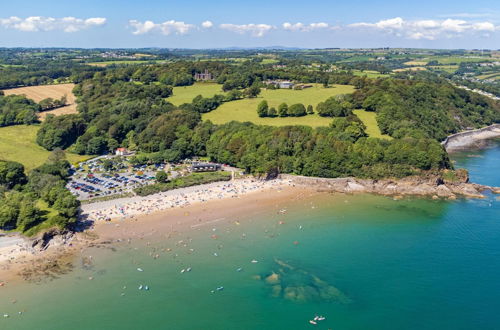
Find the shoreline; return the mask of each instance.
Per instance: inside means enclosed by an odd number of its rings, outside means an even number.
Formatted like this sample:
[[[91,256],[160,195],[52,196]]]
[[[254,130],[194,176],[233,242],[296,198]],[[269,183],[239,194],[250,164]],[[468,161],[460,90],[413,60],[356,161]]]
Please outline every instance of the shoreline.
[[[451,153],[468,149],[472,147],[482,146],[484,143],[484,141],[494,139],[500,137],[500,124],[493,124],[485,127],[473,130],[465,131],[453,134],[449,136],[443,141],[441,143],[448,153]]]
[[[177,189],[145,196],[127,197],[81,205],[81,221],[82,227],[76,232],[61,231],[53,230],[31,239],[25,238],[20,235],[7,235],[0,238],[0,287],[6,283],[33,277],[32,274],[52,276],[51,264],[55,274],[63,273],[70,263],[87,248],[122,241],[126,236],[131,237],[153,230],[171,230],[175,227],[182,230],[195,229],[188,226],[202,226],[213,221],[224,221],[229,217],[236,219],[255,213],[266,205],[275,205],[291,201],[305,195],[338,193],[345,194],[373,194],[400,199],[407,196],[454,200],[459,197],[472,198],[484,198],[483,191],[488,190],[494,193],[500,193],[500,188],[468,183],[468,177],[463,177],[457,182],[444,181],[439,175],[429,175],[425,177],[409,177],[401,179],[374,180],[351,178],[320,178],[281,174],[276,180],[263,180],[248,178],[217,182]],[[123,228],[134,228],[131,232],[126,233]]]
[[[191,225],[199,226],[214,220],[214,216],[220,218],[234,218],[254,214],[267,205],[274,205],[286,202],[308,193],[314,193],[314,189],[298,188],[282,180],[265,181],[242,179],[234,182],[222,182],[184,188],[144,197],[121,198],[118,208],[116,200],[102,202],[85,205],[83,221],[92,221],[92,226],[82,232],[70,233],[56,233],[45,246],[43,234],[34,239],[26,239],[19,236],[15,245],[8,245],[0,248],[0,287],[21,280],[37,282],[41,276],[51,277],[70,269],[70,263],[87,248],[121,241],[126,237],[130,238],[154,230],[170,230],[175,227],[177,231],[189,230]],[[108,211],[117,216],[107,219],[99,216]],[[125,233],[125,228],[133,228],[131,232]]]
[[[108,221],[114,219],[132,217],[142,215],[148,215],[157,212],[171,209],[188,207],[199,203],[203,203],[215,200],[238,198],[247,194],[255,192],[260,192],[271,189],[282,189],[292,185],[291,181],[283,180],[270,180],[266,181],[254,179],[239,179],[231,181],[224,181],[194,186],[171,190],[146,196],[134,196],[81,205],[81,220],[98,222],[103,220]]]

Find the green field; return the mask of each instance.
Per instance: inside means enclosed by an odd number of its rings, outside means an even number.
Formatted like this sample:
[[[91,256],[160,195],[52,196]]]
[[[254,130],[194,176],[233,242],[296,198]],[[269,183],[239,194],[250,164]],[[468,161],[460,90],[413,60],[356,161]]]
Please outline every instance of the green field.
[[[438,55],[434,56],[431,56],[425,59],[430,61],[435,60],[439,62],[439,64],[459,64],[463,62],[488,62],[493,61],[496,59],[490,57],[480,56],[450,56]]]
[[[388,77],[391,75],[389,74],[384,74],[377,72],[379,71],[365,70],[352,70],[352,73],[357,76],[366,76],[369,78],[379,78]]]
[[[40,126],[30,125],[32,126],[20,125],[0,128],[0,159],[14,161],[21,163],[25,166],[27,172],[36,167],[44,163],[50,154],[51,153],[35,143],[37,132]],[[78,162],[89,158],[90,157],[67,153],[66,155],[68,160],[72,163]]]
[[[270,107],[277,107],[284,102],[290,105],[297,103],[314,106],[330,97],[335,95],[352,93],[355,89],[351,86],[341,85],[334,85],[329,88],[325,88],[318,84],[313,87],[302,90],[279,89],[275,90],[263,90],[258,98],[238,100],[222,104],[219,108],[209,113],[203,115],[203,120],[209,120],[216,124],[221,124],[232,121],[248,122],[252,122],[256,124],[277,126],[296,125],[304,125],[313,127],[324,126],[328,126],[333,118],[321,117],[316,114],[301,117],[267,118],[259,118],[256,111],[258,103],[266,99]]]
[[[366,129],[367,134],[371,137],[387,139],[391,139],[393,138],[388,135],[384,134],[382,134],[377,123],[376,118],[376,113],[363,110],[354,110],[354,114],[364,123],[367,128]]]
[[[437,66],[430,66],[431,69],[444,71],[450,73],[454,73],[460,67],[457,65],[441,65]]]
[[[201,95],[204,97],[211,97],[217,94],[225,94],[222,90],[222,85],[214,83],[203,83],[199,82],[191,86],[184,86],[174,87],[173,91],[173,95],[167,99],[171,103],[178,106],[184,103],[191,103],[196,96]]]
[[[103,67],[111,65],[125,65],[144,64],[153,63],[157,64],[160,63],[164,63],[167,61],[163,60],[113,60],[110,61],[92,62],[85,63],[85,64],[93,66]]]
[[[476,76],[476,78],[481,79],[488,79],[499,80],[500,78],[500,72],[492,72],[494,73],[489,72],[491,73],[486,73],[482,75]]]

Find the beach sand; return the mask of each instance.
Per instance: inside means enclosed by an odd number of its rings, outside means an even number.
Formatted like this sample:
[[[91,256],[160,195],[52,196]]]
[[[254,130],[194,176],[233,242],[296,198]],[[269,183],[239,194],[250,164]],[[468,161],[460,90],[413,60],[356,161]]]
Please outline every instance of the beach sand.
[[[146,238],[150,235],[176,233],[196,230],[203,226],[209,226],[219,223],[240,221],[270,210],[281,211],[284,205],[319,193],[312,189],[297,187],[285,180],[262,181],[248,179],[217,183],[174,190],[145,197],[134,197],[83,205],[82,209],[84,217],[93,221],[93,226],[82,233],[78,233],[68,246],[49,247],[46,251],[35,253],[22,244],[6,246],[0,249],[0,286],[9,285],[21,280],[37,281],[44,277],[51,277],[71,270],[71,262],[84,254],[86,248],[122,242],[129,240]]]

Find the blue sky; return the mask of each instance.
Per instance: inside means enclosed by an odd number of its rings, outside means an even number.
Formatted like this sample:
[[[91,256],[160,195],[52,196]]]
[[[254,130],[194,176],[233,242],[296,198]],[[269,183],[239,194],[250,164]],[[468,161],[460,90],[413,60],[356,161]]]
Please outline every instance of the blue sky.
[[[360,0],[356,1],[280,0],[227,1],[191,0],[178,1],[156,0],[128,1],[78,0],[66,1],[46,0],[42,1],[26,0],[8,1],[2,0],[0,15],[0,47],[156,47],[179,48],[204,48],[270,46],[309,47],[405,47],[428,48],[500,48],[500,4],[499,0],[453,1],[396,1]]]

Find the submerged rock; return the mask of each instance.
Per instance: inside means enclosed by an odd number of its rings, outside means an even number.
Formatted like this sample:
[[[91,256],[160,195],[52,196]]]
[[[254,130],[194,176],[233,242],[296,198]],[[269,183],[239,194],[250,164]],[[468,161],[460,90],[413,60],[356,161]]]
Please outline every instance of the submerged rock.
[[[273,272],[272,274],[267,277],[266,277],[265,281],[269,284],[278,284],[280,279],[278,274]]]
[[[271,296],[296,302],[323,301],[337,302],[345,304],[352,302],[349,298],[337,288],[331,285],[317,276],[307,271],[293,266],[279,259],[275,259],[276,264],[279,266],[278,270],[274,270],[269,274],[260,277],[266,284],[270,285]]]

